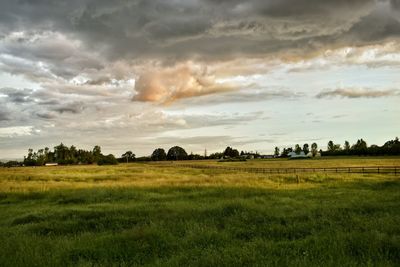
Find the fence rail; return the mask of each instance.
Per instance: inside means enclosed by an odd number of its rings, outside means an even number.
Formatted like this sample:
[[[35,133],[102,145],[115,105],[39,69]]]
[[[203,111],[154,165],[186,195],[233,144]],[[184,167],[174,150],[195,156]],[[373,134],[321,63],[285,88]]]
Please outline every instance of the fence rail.
[[[163,164],[161,166],[181,167],[199,169],[214,169],[230,171],[236,171],[254,173],[278,174],[293,173],[310,173],[314,172],[335,173],[346,173],[383,174],[400,174],[400,166],[378,166],[356,167],[324,167],[326,168],[318,167],[308,167],[300,168],[296,167],[290,168],[246,168],[240,167],[218,166],[208,165],[186,164],[181,164],[173,163],[169,165]]]

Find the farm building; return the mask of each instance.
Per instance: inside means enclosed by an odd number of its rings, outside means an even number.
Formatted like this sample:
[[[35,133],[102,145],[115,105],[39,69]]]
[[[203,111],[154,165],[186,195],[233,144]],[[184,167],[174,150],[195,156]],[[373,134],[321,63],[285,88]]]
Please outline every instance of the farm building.
[[[45,166],[58,166],[58,163],[46,163]]]
[[[309,156],[307,155],[302,151],[298,154],[296,152],[292,152],[288,153],[288,157],[293,158],[306,158]]]

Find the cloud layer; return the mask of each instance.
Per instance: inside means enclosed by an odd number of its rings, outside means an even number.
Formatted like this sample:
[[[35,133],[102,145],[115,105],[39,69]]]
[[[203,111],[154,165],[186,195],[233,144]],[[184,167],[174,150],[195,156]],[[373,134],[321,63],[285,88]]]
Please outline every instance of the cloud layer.
[[[365,88],[337,88],[339,89],[329,90],[325,90],[319,93],[316,97],[319,98],[329,98],[333,97],[352,98],[376,98],[383,97],[396,96],[400,96],[400,90],[390,89],[392,90],[376,90]]]
[[[124,136],[121,142],[154,134],[160,140],[172,132],[195,129],[199,132],[190,134],[200,140],[202,134],[211,140],[209,129],[242,126],[234,135],[239,136],[250,134],[243,129],[249,123],[254,123],[255,132],[275,126],[264,122],[275,115],[280,117],[284,123],[291,124],[284,113],[288,105],[297,105],[322,98],[362,98],[387,99],[399,95],[398,82],[393,75],[400,67],[400,2],[396,0],[253,0],[249,1],[227,0],[114,0],[3,0],[0,4],[0,77],[4,73],[10,77],[0,81],[0,147],[11,147],[10,138],[23,148],[29,144],[64,139],[67,135],[88,137],[88,143],[100,141],[105,142],[111,147],[116,146],[115,136]],[[347,68],[355,72],[354,77],[376,69],[376,76],[353,78],[340,71]],[[14,86],[14,80],[36,86]],[[217,132],[215,141],[227,136],[225,132]],[[324,76],[327,83],[320,82],[324,71],[333,74]],[[283,126],[278,131],[291,131]],[[263,127],[255,124],[263,120]],[[372,85],[361,82],[371,80]]]
[[[149,70],[144,74],[140,75],[135,84],[135,89],[137,93],[133,98],[134,101],[162,102],[167,104],[179,99],[206,95],[235,90],[235,86],[216,82],[214,77],[207,73],[207,69],[200,66],[194,66],[191,64],[186,64],[184,65],[180,65],[173,68],[165,68],[161,70]]]

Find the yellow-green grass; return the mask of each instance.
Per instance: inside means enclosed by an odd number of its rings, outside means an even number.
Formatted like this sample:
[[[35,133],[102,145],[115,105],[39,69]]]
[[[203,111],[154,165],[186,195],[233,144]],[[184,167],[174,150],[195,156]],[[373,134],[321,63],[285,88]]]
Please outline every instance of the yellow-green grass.
[[[322,157],[318,158],[296,159],[281,158],[271,159],[256,159],[244,161],[222,162],[218,160],[187,161],[172,162],[170,161],[164,162],[157,162],[154,164],[181,164],[179,165],[188,164],[192,165],[223,166],[235,167],[254,168],[318,168],[341,167],[365,167],[388,166],[400,166],[400,157],[396,156],[380,157]]]
[[[372,174],[329,174],[321,173],[278,175],[257,174],[208,169],[192,169],[159,164],[121,164],[117,166],[75,166],[8,168],[0,168],[0,266],[242,266],[400,266],[400,176]],[[291,167],[298,164],[316,164],[320,166],[369,166],[398,165],[400,158],[344,158],[309,161],[287,161],[270,160],[245,162],[245,167],[269,164],[281,167]],[[220,164],[215,162],[196,162],[196,164]]]

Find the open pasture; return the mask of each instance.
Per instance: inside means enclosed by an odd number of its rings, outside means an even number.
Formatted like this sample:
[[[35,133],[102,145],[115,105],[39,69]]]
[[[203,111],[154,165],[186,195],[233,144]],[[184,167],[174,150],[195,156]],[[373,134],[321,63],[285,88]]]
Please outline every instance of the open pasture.
[[[260,174],[208,169],[193,169],[160,164],[131,163],[114,166],[70,166],[0,169],[0,266],[202,266],[399,266],[400,259],[400,177],[393,175],[371,174],[334,174],[320,173],[290,174]],[[394,166],[400,164],[400,158],[341,158],[293,161],[287,160],[257,160],[244,162],[222,163],[206,161],[194,164],[239,165],[249,167],[291,167],[295,165],[319,166]]]
[[[285,158],[265,159],[257,159],[244,161],[222,162],[215,160],[187,161],[180,161],[179,164],[193,164],[211,166],[227,166],[232,167],[255,168],[320,168],[343,167],[365,167],[388,166],[400,166],[400,157],[396,156],[386,157],[345,157],[335,156],[337,157],[326,157],[306,159],[289,159]],[[161,164],[173,164],[174,162],[169,161]]]

